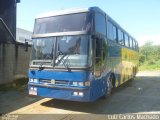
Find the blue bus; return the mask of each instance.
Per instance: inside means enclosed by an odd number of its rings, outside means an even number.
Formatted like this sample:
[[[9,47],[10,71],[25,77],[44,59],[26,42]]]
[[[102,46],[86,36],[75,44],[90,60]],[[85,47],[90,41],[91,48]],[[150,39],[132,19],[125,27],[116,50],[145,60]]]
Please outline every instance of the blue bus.
[[[53,98],[58,99],[75,101],[88,102],[94,101],[101,97],[105,98],[110,95],[113,89],[114,88],[135,77],[138,69],[138,42],[129,34],[121,27],[110,17],[98,7],[91,7],[87,8],[77,9],[64,10],[53,12],[43,14],[38,16],[35,20],[35,24],[32,38],[33,38],[32,52],[31,57],[29,72],[29,80],[28,85],[29,95],[33,95],[40,96],[46,98]]]

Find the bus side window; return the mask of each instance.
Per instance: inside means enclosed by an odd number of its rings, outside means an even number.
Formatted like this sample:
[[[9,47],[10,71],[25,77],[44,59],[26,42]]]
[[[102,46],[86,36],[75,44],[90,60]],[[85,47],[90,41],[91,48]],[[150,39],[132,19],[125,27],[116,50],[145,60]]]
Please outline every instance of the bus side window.
[[[116,26],[113,25],[113,39],[116,43],[117,41],[117,30]]]
[[[113,26],[111,22],[109,20],[108,22],[107,28],[108,32],[107,30],[107,36],[109,40],[113,40]]]
[[[137,42],[135,40],[135,49],[137,52]]]
[[[135,49],[135,40],[133,38],[132,43],[132,48]]]
[[[108,22],[108,27],[107,25],[108,33],[107,31],[108,34],[107,35],[108,39],[113,41],[117,42],[117,30],[116,26],[114,26],[109,20]]]
[[[106,23],[105,16],[103,16],[103,15],[99,13],[95,13],[95,31],[99,33],[104,35],[105,37],[106,35]]]
[[[133,45],[132,42],[132,38],[129,39],[130,43],[130,47],[131,49]]]
[[[124,37],[123,33],[124,34],[119,28],[118,30],[118,40],[119,44],[124,45],[124,38],[122,37]]]
[[[138,41],[137,44],[137,51],[139,51]]]
[[[125,34],[124,38],[125,36],[125,46],[128,47],[129,47],[129,38],[127,34]]]
[[[137,50],[137,44],[136,40],[134,40],[135,44],[135,48],[134,46],[135,50]]]

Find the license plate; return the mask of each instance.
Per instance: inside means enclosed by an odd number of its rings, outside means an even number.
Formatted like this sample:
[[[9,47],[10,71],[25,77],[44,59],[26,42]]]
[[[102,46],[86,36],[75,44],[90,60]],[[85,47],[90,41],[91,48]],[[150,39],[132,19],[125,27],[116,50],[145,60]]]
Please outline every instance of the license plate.
[[[29,90],[29,95],[37,95],[37,91],[33,91]]]

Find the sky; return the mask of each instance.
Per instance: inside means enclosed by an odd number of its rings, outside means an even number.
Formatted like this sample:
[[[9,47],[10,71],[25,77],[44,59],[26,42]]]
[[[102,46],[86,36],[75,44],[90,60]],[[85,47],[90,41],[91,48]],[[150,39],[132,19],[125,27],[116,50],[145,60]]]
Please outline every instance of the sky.
[[[18,28],[22,28],[31,31],[33,31],[35,17],[40,14],[48,12],[60,10],[64,9],[77,8],[82,8],[94,6],[98,6],[100,8],[116,21],[119,25],[123,28],[135,38],[138,40],[140,46],[144,45],[147,41],[153,41],[155,45],[156,44],[160,44],[160,0],[21,0],[21,2],[17,4],[17,26]]]

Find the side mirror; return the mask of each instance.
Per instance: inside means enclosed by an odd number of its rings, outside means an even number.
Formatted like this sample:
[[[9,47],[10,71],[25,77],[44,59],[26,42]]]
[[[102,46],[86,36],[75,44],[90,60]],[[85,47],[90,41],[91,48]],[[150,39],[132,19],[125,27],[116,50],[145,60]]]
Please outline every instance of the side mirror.
[[[103,38],[102,35],[101,35],[98,33],[95,34],[95,32],[92,36],[91,34],[91,38],[94,39],[102,39]]]
[[[25,41],[25,50],[27,53],[28,49],[28,43],[26,39]]]
[[[94,33],[91,37],[92,39],[96,39],[96,35]]]

